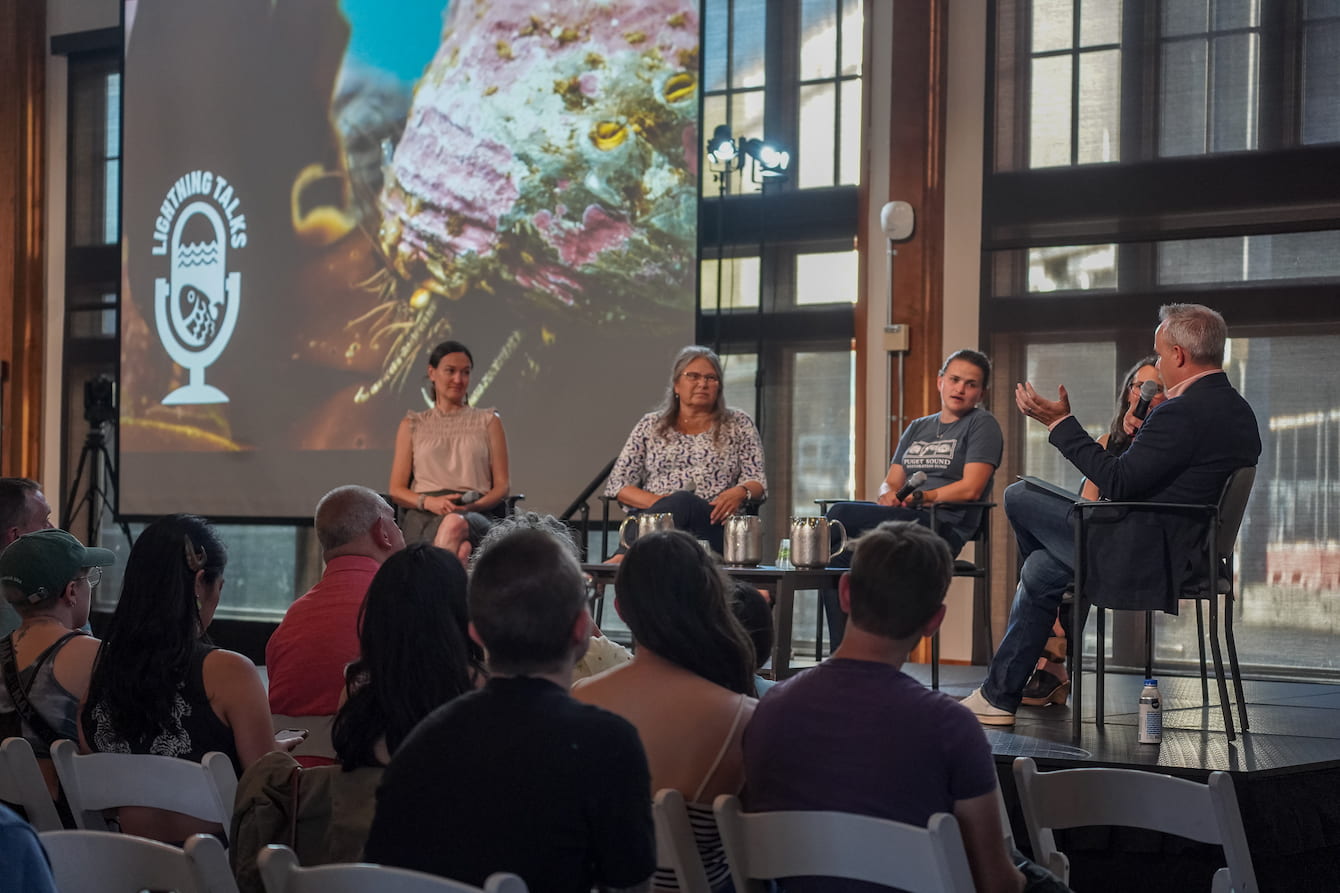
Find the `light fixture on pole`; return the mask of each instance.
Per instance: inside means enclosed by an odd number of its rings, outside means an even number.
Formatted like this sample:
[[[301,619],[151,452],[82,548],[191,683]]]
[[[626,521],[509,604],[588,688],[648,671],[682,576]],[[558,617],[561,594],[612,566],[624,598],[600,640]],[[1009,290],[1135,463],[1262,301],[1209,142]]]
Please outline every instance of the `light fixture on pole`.
[[[716,286],[713,349],[719,355],[721,351],[720,340],[720,325],[724,259],[724,219],[725,197],[729,193],[731,178],[743,168],[746,159],[739,151],[729,124],[721,124],[716,127],[706,147],[709,164],[714,180],[718,183],[716,243],[717,247],[716,270]]]

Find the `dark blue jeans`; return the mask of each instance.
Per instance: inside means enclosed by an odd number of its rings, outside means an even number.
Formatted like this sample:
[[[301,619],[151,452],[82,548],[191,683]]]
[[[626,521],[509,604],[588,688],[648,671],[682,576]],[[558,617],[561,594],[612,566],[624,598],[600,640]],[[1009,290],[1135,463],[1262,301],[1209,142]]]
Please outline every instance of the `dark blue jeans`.
[[[1074,552],[1074,526],[1071,518],[1072,503],[1030,486],[1021,481],[1011,485],[1004,492],[1004,509],[1016,535],[1022,561],[1018,586],[1005,635],[993,658],[981,691],[988,702],[999,708],[1013,711],[1019,707],[1023,690],[1049,637],[1064,595],[1073,578]]]

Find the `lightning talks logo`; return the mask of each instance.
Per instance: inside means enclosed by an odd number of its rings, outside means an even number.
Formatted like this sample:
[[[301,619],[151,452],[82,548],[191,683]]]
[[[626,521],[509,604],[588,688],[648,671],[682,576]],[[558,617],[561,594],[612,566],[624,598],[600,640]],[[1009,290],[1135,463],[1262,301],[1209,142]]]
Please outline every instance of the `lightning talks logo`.
[[[163,405],[228,403],[228,395],[203,381],[205,369],[216,361],[226,347],[237,322],[241,288],[241,273],[227,270],[227,248],[242,249],[247,245],[246,218],[238,212],[240,202],[228,180],[209,171],[194,170],[180,177],[167,192],[154,225],[152,255],[169,257],[168,278],[156,278],[154,298],[156,330],[170,358],[189,372],[188,382],[162,398]]]

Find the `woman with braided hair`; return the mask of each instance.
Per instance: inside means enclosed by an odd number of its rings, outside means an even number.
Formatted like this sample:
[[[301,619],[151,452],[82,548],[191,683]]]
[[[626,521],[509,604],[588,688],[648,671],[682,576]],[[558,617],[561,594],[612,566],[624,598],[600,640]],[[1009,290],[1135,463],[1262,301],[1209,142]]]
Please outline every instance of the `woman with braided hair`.
[[[85,751],[156,754],[198,761],[211,750],[228,754],[238,774],[267,752],[277,749],[265,689],[254,664],[242,655],[214,647],[206,632],[219,603],[228,553],[213,527],[203,518],[178,513],[149,524],[133,545],[126,565],[120,597],[98,653],[80,719],[81,743]],[[118,817],[123,831],[165,841],[180,841],[195,833],[221,833],[221,827],[175,813],[152,809],[123,807]]]

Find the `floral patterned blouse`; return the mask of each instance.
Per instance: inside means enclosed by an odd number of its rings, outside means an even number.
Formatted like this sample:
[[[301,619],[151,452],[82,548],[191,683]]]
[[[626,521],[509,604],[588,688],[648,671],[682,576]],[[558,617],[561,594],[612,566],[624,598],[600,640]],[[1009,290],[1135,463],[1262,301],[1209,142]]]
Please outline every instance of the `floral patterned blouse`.
[[[605,493],[613,497],[625,486],[634,486],[658,494],[687,489],[710,501],[723,491],[746,481],[757,481],[767,488],[760,437],[751,417],[743,411],[728,409],[717,439],[712,430],[694,435],[686,435],[672,428],[662,433],[657,432],[659,412],[647,413],[635,426],[623,448],[608,479]]]

